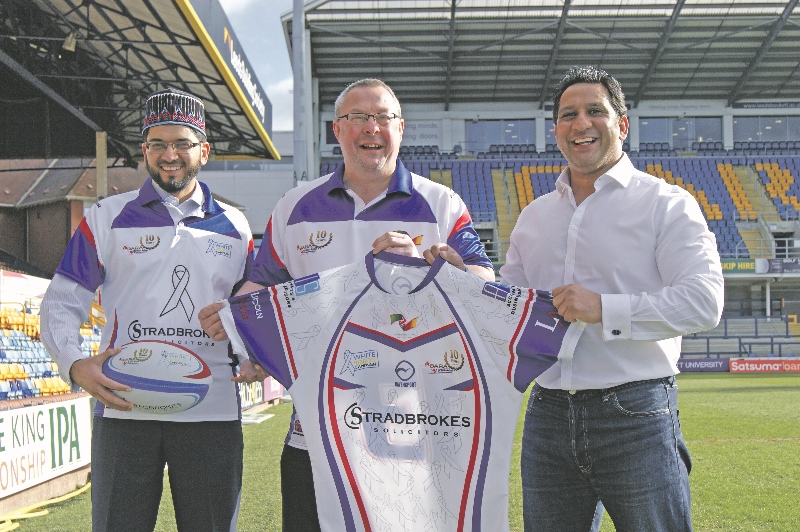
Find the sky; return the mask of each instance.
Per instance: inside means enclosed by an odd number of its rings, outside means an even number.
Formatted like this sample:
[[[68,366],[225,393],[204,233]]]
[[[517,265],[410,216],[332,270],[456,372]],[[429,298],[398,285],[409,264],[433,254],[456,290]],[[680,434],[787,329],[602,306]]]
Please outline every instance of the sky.
[[[273,113],[273,131],[288,131],[293,129],[293,76],[289,53],[280,20],[280,16],[293,8],[293,0],[218,0],[226,14],[236,36],[260,84],[265,91],[272,105]]]

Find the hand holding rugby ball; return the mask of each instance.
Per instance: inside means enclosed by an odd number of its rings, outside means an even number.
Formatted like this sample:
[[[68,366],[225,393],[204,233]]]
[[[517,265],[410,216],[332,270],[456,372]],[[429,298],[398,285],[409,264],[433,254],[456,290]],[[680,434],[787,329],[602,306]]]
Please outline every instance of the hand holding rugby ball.
[[[134,404],[134,411],[156,414],[171,414],[187,410],[201,402],[206,395],[212,382],[211,370],[202,359],[182,346],[162,341],[139,341],[124,345],[119,353],[107,359],[103,365],[103,373],[108,377],[131,388],[130,392],[114,391],[117,395]]]

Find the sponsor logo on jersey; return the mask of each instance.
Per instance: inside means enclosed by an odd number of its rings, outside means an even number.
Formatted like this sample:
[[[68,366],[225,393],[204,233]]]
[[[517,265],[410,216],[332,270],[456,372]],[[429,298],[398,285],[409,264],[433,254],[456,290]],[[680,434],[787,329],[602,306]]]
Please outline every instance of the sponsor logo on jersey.
[[[343,420],[349,429],[360,429],[363,423],[384,424],[382,428],[378,426],[372,426],[372,432],[404,430],[409,430],[409,433],[419,433],[420,429],[429,429],[434,426],[438,429],[447,428],[469,428],[472,424],[471,417],[467,416],[426,414],[420,413],[383,413],[364,409],[356,403],[352,403],[346,410],[343,416]]]
[[[415,367],[409,362],[405,360],[401,360],[395,367],[395,372],[400,381],[395,382],[395,387],[408,388],[416,388],[416,382],[410,382],[410,379],[415,375]]]
[[[403,314],[390,314],[390,324],[397,322],[403,331],[407,331],[411,329],[416,327],[418,322],[418,318],[414,318],[410,320],[406,320]]]
[[[285,308],[292,308],[294,302],[296,298],[295,295],[295,288],[293,283],[290,282],[279,285],[278,290],[282,291],[283,304]],[[279,295],[280,298],[280,292]]]
[[[351,376],[354,376],[356,371],[359,371],[363,369],[375,368],[379,367],[378,353],[377,350],[371,350],[356,352],[352,352],[347,349],[344,353],[344,360],[340,374],[341,376],[346,370],[350,372]]]
[[[192,328],[152,326],[144,325],[135,319],[127,328],[128,336],[132,341],[136,341],[146,339],[162,339],[167,338],[178,344],[207,345],[215,345],[212,343],[196,343],[188,342],[189,339],[197,338],[207,340],[212,340],[201,328],[194,329]]]
[[[187,319],[187,321],[191,321],[195,308],[193,301],[189,294],[188,287],[190,276],[188,269],[182,265],[177,265],[173,270],[171,279],[173,290],[159,317],[163,317],[180,307]]]
[[[253,306],[253,309],[256,315],[256,319],[260,319],[264,318],[262,308],[259,301],[259,296],[257,292],[253,292],[255,293],[250,294],[251,301]],[[243,318],[247,319],[247,316],[243,312]]]
[[[319,280],[320,279],[319,274],[312,274],[310,275],[296,279],[293,282],[295,296],[299,297],[308,294],[319,291],[321,287]]]
[[[493,299],[501,301],[505,303],[507,307],[511,310],[510,314],[514,315],[517,311],[519,300],[523,294],[523,290],[518,287],[506,285],[494,282],[487,282],[483,285],[482,294]]]
[[[152,350],[144,348],[140,348],[133,351],[130,357],[119,358],[118,361],[120,363],[124,366],[137,364],[145,361],[149,359],[152,355]]]
[[[293,424],[293,432],[298,435],[303,435],[303,432],[301,424],[299,420],[295,420]]]
[[[441,374],[452,373],[459,370],[463,367],[465,358],[464,355],[455,350],[450,350],[449,352],[445,352],[443,358],[444,362],[443,364],[430,362],[431,361],[426,362],[425,365],[429,370],[431,374]]]
[[[145,253],[151,250],[156,248],[160,243],[160,237],[153,235],[145,235],[139,238],[139,246],[123,246],[123,250],[127,251],[131,254],[136,254]]]
[[[546,323],[540,322],[537,318],[535,326],[542,327],[551,331],[551,332],[555,332],[556,327],[563,327],[569,325],[557,312],[553,311],[548,311],[547,313],[549,317],[553,319],[553,324]]]
[[[412,240],[415,245],[422,245],[423,237],[423,235],[420,235],[416,237],[411,237]],[[403,230],[397,230],[393,232],[395,232],[406,235],[410,237],[409,233]]]
[[[221,255],[228,258],[232,258],[232,244],[228,244],[217,242],[212,239],[209,239],[206,254],[210,253],[215,256],[219,256]]]
[[[309,237],[309,244],[305,245],[297,245],[297,249],[302,254],[306,254],[315,252],[327,246],[332,242],[333,234],[321,229],[315,233],[312,232]]]
[[[158,363],[158,366],[179,366],[188,367],[191,363],[191,359],[190,355],[184,352],[172,352],[162,351],[161,358]]]

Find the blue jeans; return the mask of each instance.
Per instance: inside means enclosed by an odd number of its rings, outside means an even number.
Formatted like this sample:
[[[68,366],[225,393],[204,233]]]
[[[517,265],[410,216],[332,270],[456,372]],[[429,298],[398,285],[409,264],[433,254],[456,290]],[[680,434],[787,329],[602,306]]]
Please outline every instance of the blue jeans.
[[[526,415],[521,454],[524,523],[526,531],[540,530],[550,532],[570,531],[585,532],[591,530],[599,500],[610,516],[618,532],[631,531],[679,532],[692,530],[688,476],[692,464],[680,428],[677,405],[677,387],[674,376],[660,379],[634,382],[603,390],[570,391],[546,389],[536,384],[531,393]]]

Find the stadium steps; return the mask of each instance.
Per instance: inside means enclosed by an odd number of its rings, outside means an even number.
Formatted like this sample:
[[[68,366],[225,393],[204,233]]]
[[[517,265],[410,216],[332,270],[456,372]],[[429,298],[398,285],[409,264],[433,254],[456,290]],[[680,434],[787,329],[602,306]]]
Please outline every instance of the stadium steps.
[[[770,221],[780,221],[781,217],[777,209],[770,200],[764,187],[757,179],[757,174],[748,167],[738,167],[733,170],[742,185],[746,196],[752,205],[760,206],[759,211],[765,220]]]
[[[741,229],[740,227],[739,232],[751,258],[772,258],[772,253],[762,245],[762,238],[759,230],[755,229]]]
[[[800,340],[800,323],[796,322],[794,323],[790,322],[788,326],[790,334]]]
[[[431,180],[443,185],[449,188],[453,189],[453,171],[449,169],[442,170],[431,170]]]
[[[498,237],[501,243],[510,241],[510,234],[517,219],[519,214],[519,202],[514,183],[513,169],[492,169],[491,171],[492,181],[497,209],[498,223]]]

